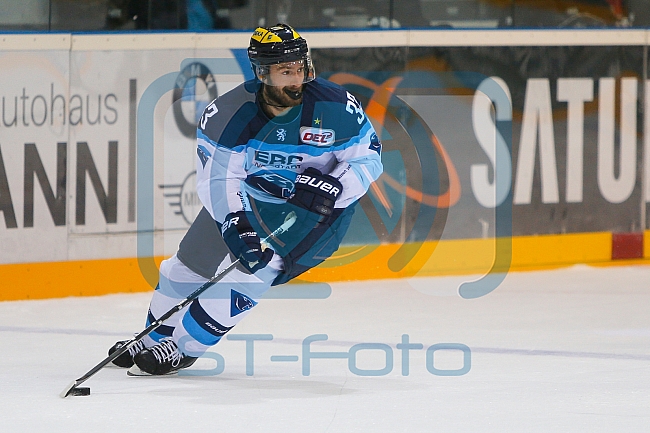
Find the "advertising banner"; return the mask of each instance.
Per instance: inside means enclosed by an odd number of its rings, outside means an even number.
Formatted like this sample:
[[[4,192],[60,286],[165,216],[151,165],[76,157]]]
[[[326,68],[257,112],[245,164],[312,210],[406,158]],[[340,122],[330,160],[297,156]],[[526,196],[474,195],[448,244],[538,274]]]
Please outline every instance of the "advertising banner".
[[[431,48],[321,49],[314,52],[315,63],[333,80],[351,86],[365,95],[362,102],[371,107],[383,96],[388,105],[399,100],[423,120],[439,141],[438,158],[446,157],[447,176],[437,182],[441,190],[458,175],[459,199],[449,208],[458,218],[446,218],[447,233],[453,238],[474,238],[484,236],[489,217],[485,212],[506,197],[494,197],[489,185],[495,163],[490,150],[494,143],[494,128],[489,128],[492,104],[483,102],[477,91],[477,81],[490,78],[499,82],[512,100],[512,149],[510,165],[513,208],[513,232],[514,236],[605,231],[640,232],[645,228],[643,191],[648,167],[643,162],[648,101],[644,96],[648,85],[644,77],[644,47],[441,47]],[[415,145],[412,137],[383,139],[385,148],[404,150]],[[425,194],[415,190],[407,199],[418,196],[422,206],[427,207]],[[456,230],[449,227],[451,221],[459,223]],[[420,240],[429,234],[417,233]]]
[[[66,260],[68,253],[68,230],[66,214],[69,206],[68,162],[70,116],[80,115],[69,110],[70,104],[69,84],[70,80],[70,51],[63,43],[48,50],[4,50],[0,52],[0,97],[2,101],[0,131],[0,236],[2,247],[0,251],[0,263],[12,263],[33,261]]]
[[[343,279],[345,274],[363,278],[433,274],[503,274],[511,267],[611,260],[613,237],[619,233],[640,244],[632,257],[644,257],[643,236],[647,223],[646,208],[649,195],[650,115],[647,46],[642,44],[595,44],[538,46],[532,36],[521,35],[524,43],[478,43],[473,47],[452,43],[427,46],[421,34],[377,32],[374,38],[336,39],[336,34],[313,35],[312,55],[318,75],[345,87],[361,101],[382,142],[384,173],[361,200],[340,251],[304,278],[316,281]],[[213,100],[252,76],[246,52],[247,36],[225,34],[202,40],[197,34],[94,35],[46,35],[3,39],[0,88],[0,265],[32,265],[40,263],[65,263],[82,271],[91,262],[133,267],[141,281],[124,280],[128,287],[153,286],[157,277],[156,261],[171,255],[201,207],[195,192],[195,126],[203,109]],[[22,269],[2,267],[13,276],[26,271]]]
[[[96,50],[91,40],[60,51],[10,51],[2,53],[2,78],[0,85],[3,118],[0,139],[0,231],[2,239],[0,263],[16,263],[137,257],[137,137],[138,107],[144,93],[162,77],[166,77],[168,83],[154,99],[149,99],[147,124],[142,127],[151,133],[154,146],[141,156],[143,165],[149,160],[154,170],[150,194],[156,204],[150,210],[154,217],[152,226],[143,229],[159,233],[157,254],[165,254],[165,239],[172,253],[198,210],[193,184],[195,124],[202,110],[212,99],[230,89],[243,80],[241,69],[230,50],[212,50],[208,53],[197,52],[193,47],[169,49],[154,45],[151,49]]]

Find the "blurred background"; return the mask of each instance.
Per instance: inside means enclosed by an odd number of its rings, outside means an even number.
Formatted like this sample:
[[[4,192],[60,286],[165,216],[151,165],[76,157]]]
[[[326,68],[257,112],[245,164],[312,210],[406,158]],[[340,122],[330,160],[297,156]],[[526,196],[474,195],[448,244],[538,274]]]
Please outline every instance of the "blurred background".
[[[364,28],[570,28],[643,27],[650,26],[650,0],[312,0],[308,2],[293,0],[20,0],[0,0],[0,31],[122,31],[145,30],[186,30],[195,31],[219,29],[249,30],[259,26],[272,25],[278,22],[287,22],[299,29]]]

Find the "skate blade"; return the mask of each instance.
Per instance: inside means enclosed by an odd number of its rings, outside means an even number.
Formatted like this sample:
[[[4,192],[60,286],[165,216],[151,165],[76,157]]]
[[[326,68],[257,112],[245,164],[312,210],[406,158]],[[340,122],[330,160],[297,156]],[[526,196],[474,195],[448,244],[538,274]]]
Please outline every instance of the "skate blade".
[[[135,364],[128,370],[127,371],[127,376],[138,377],[157,377],[174,375],[178,373],[178,371],[174,371],[163,375],[153,375],[143,371]]]
[[[134,364],[134,365],[127,370],[127,375],[130,376],[150,376],[152,375],[141,370],[138,366]]]

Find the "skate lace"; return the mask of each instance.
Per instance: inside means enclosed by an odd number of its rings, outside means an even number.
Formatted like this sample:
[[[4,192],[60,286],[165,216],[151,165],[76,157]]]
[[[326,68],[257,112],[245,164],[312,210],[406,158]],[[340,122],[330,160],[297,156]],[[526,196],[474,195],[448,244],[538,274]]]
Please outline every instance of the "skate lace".
[[[130,347],[128,351],[130,356],[133,357],[145,348],[144,343],[141,339],[137,343]]]
[[[182,357],[175,342],[171,340],[162,340],[159,344],[149,348],[148,350],[153,353],[156,358],[158,362],[163,363],[169,361],[173,367],[178,366]]]

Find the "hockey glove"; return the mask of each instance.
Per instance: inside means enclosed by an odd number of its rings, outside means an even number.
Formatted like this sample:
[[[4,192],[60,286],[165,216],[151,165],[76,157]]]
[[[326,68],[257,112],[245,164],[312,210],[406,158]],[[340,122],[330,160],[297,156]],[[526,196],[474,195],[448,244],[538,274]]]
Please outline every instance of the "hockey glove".
[[[245,211],[238,211],[227,215],[222,227],[222,235],[225,242],[234,256],[239,259],[244,267],[253,273],[263,268],[269,263],[273,256],[274,252],[271,248],[262,249],[260,237],[251,225]]]
[[[342,191],[342,185],[340,181],[332,176],[326,174],[322,174],[318,169],[312,168],[307,168],[303,173],[298,175],[295,181],[294,192],[288,200],[288,203],[309,211],[317,216],[317,222],[316,227],[328,222],[333,212],[335,203]]]

